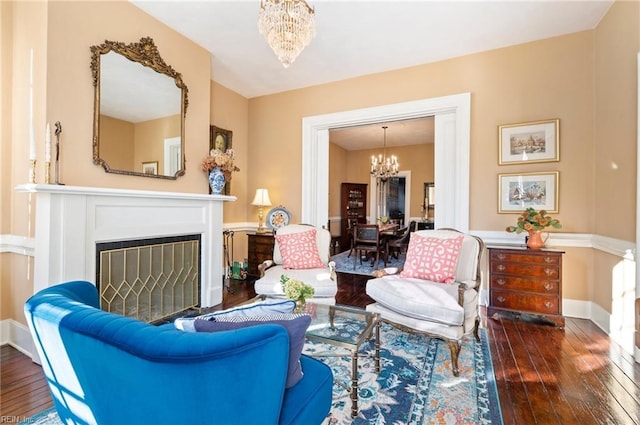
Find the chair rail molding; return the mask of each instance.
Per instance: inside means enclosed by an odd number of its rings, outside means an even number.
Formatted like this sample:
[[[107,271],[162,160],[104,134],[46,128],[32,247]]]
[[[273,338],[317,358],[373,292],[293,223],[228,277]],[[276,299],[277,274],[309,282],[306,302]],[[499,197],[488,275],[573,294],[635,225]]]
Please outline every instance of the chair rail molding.
[[[591,248],[623,258],[631,260],[635,260],[636,252],[634,242],[598,235],[582,233],[561,233],[552,232],[545,246],[552,248],[577,247],[578,248]],[[520,244],[524,245],[525,235],[523,234],[508,233],[504,231],[471,230],[470,233],[481,238],[487,245],[502,244]]]
[[[5,253],[5,252],[29,256],[33,256],[34,254],[35,239],[31,237],[21,236],[9,234],[0,235],[0,253]]]

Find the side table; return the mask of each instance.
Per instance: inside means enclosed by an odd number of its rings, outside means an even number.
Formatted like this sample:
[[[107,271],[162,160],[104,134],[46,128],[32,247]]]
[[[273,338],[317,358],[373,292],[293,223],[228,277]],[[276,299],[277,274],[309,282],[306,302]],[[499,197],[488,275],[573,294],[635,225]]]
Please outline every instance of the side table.
[[[258,278],[260,274],[257,267],[264,261],[272,258],[275,240],[272,233],[252,233],[248,234],[248,254],[247,258],[248,266],[247,274]]]

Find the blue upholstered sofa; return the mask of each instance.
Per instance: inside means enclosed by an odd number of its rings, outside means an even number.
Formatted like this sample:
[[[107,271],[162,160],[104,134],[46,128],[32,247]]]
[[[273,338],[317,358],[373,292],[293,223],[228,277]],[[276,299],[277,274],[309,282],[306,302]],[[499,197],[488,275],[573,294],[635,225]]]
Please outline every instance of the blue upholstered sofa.
[[[330,409],[333,379],[331,370],[321,362],[302,355],[301,360],[304,377],[293,387],[285,389],[289,350],[289,335],[283,326],[269,324],[231,331],[208,333],[190,333],[176,330],[173,325],[156,326],[100,310],[95,286],[82,280],[52,286],[32,296],[25,304],[25,312],[58,413],[64,423],[137,424],[317,424],[323,421]]]

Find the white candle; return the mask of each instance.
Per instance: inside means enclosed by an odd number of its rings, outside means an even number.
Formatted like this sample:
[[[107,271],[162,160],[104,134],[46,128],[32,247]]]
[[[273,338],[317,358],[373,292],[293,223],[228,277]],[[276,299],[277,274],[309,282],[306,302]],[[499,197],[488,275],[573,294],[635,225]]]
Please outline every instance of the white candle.
[[[29,160],[36,160],[35,143],[35,139],[33,117],[33,59],[33,48],[30,51],[30,69],[29,92],[29,137],[30,143]]]
[[[48,122],[46,126],[45,141],[45,162],[50,162],[51,160],[51,141],[50,126]]]

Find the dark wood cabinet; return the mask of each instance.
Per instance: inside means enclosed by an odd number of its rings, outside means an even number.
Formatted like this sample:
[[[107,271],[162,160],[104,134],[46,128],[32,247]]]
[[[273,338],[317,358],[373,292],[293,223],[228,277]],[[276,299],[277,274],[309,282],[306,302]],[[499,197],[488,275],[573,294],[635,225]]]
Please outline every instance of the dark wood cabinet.
[[[342,183],[341,188],[341,246],[343,250],[348,249],[350,245],[348,231],[350,222],[367,223],[366,215],[367,201],[367,184],[357,183]]]
[[[272,233],[256,234],[248,234],[248,254],[247,258],[248,264],[248,275],[255,276],[259,276],[258,266],[265,260],[273,258],[274,241],[275,241],[273,234]]]
[[[416,230],[430,230],[434,229],[434,223],[432,222],[417,222],[416,225]]]
[[[534,250],[519,247],[489,246],[489,266],[490,280],[489,284],[490,296],[490,303],[488,309],[489,316],[498,313],[504,312],[513,314],[518,317],[524,314],[542,317],[552,322],[558,326],[564,326],[565,321],[562,315],[562,259],[563,251],[546,249]]]

